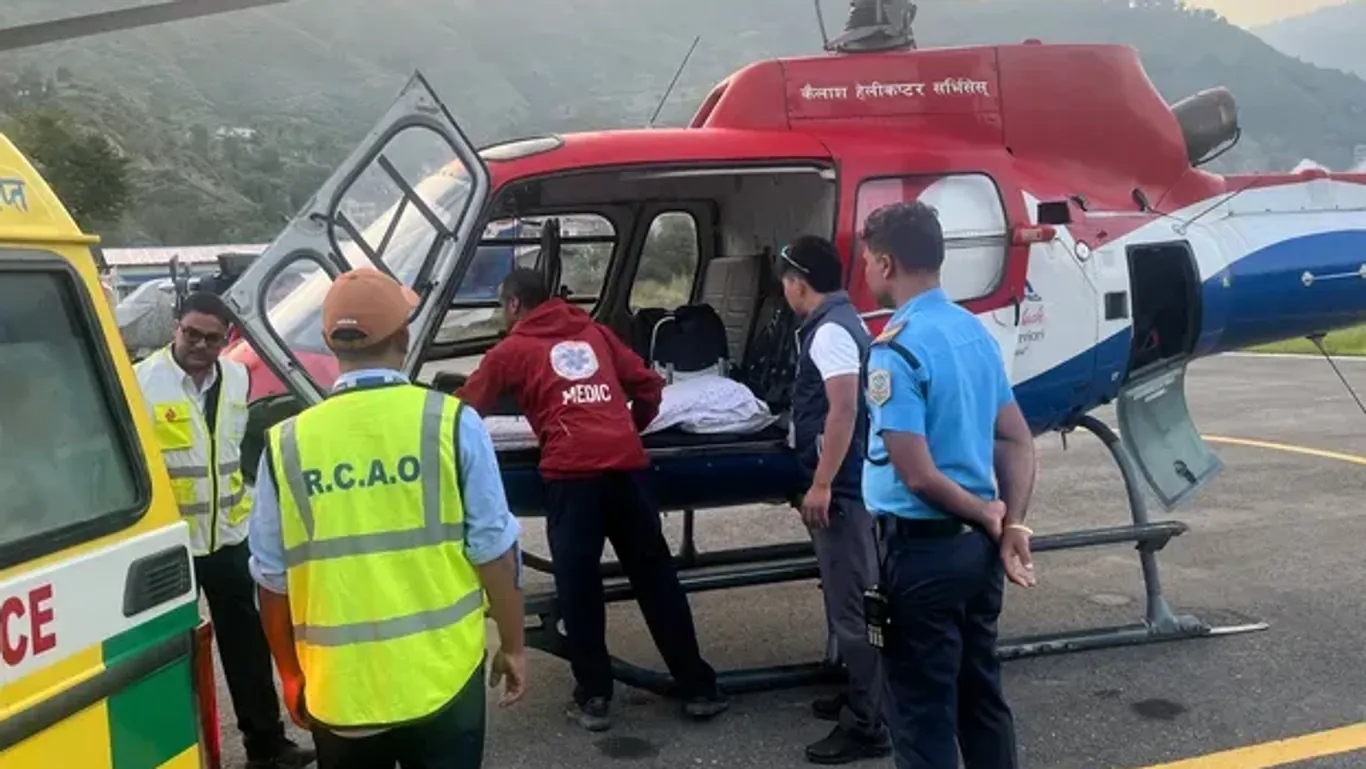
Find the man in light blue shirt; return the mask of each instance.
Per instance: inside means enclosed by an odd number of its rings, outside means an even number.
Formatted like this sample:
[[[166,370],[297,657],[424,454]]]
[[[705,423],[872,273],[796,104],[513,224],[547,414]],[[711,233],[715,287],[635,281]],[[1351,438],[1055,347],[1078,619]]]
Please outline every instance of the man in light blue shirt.
[[[1027,528],[1022,525],[1035,473],[1032,435],[1014,398],[997,343],[976,317],[949,299],[939,282],[945,243],[936,211],[914,201],[882,207],[867,218],[863,234],[865,275],[869,288],[883,305],[899,308],[870,347],[864,377],[870,421],[862,484],[866,507],[878,517],[882,560],[878,595],[886,602],[882,655],[890,696],[887,711],[897,769],[957,769],[960,748],[967,769],[1015,769],[1017,762],[1013,716],[1004,699],[995,651],[997,622],[1002,606],[1005,575],[1021,586],[1033,585]]]

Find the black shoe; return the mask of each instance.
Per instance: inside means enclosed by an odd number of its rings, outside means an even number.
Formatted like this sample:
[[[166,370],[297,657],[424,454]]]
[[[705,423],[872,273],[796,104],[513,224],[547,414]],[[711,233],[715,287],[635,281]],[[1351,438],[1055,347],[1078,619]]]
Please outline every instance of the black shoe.
[[[815,700],[812,704],[812,712],[816,719],[827,721],[838,722],[840,714],[848,702],[844,692],[834,696]]]
[[[812,763],[826,765],[844,764],[864,759],[882,758],[890,755],[892,751],[889,735],[884,730],[878,738],[862,737],[836,726],[827,737],[807,747],[805,752],[807,760]]]
[[[692,697],[684,701],[683,707],[685,714],[695,720],[707,720],[715,717],[729,709],[730,704],[728,699],[723,693],[716,691],[711,694]]]
[[[246,769],[303,769],[316,761],[316,750],[311,748],[304,748],[285,738],[272,757],[249,760],[246,764]]]
[[[611,728],[610,709],[608,700],[602,697],[595,697],[582,704],[571,703],[566,710],[566,715],[579,724],[583,728],[591,732],[602,732]]]

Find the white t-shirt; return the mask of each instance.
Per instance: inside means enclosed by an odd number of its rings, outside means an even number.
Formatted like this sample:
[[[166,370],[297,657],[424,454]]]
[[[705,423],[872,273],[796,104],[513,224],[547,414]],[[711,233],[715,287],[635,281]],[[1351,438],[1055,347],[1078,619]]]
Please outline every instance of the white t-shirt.
[[[825,323],[818,328],[814,335],[809,350],[809,355],[824,381],[840,375],[859,375],[861,364],[859,349],[851,334],[841,326],[835,323]]]

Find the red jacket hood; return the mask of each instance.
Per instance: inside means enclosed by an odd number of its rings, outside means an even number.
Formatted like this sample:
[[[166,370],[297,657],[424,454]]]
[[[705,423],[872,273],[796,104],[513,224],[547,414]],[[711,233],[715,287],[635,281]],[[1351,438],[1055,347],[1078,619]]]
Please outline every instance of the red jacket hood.
[[[560,298],[554,298],[545,302],[530,312],[513,327],[511,334],[545,338],[565,338],[580,333],[593,322],[591,316],[578,306],[571,304]]]

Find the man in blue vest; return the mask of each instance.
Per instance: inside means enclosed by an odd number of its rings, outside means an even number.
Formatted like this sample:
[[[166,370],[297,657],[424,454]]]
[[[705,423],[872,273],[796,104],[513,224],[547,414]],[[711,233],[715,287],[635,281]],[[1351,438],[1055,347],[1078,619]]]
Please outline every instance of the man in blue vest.
[[[778,267],[786,300],[802,322],[798,330],[798,366],[793,391],[793,445],[811,484],[801,504],[802,519],[811,531],[818,556],[827,621],[848,672],[848,685],[839,696],[813,703],[816,717],[837,722],[828,736],[806,748],[807,759],[814,763],[838,764],[890,754],[890,738],[881,714],[883,682],[879,653],[868,644],[863,604],[864,592],[876,584],[877,565],[875,522],[861,501],[861,465],[864,415],[859,394],[861,362],[872,338],[842,286],[842,265],[837,249],[825,238],[805,235],[781,250]]]
[[[999,345],[977,318],[949,297],[939,282],[945,251],[942,228],[935,210],[918,202],[892,204],[871,213],[864,226],[864,269],[868,287],[881,304],[898,308],[870,347],[866,368],[866,395],[870,419],[863,482],[864,501],[878,518],[882,557],[879,589],[869,603],[884,608],[872,613],[869,632],[880,631],[889,696],[887,715],[893,735],[897,769],[958,769],[960,749],[966,769],[1015,769],[1018,761],[1013,716],[1003,694],[995,648],[1006,577],[1022,587],[1034,585],[1028,528],[1023,523],[1036,472],[1032,436],[1013,394]]]

